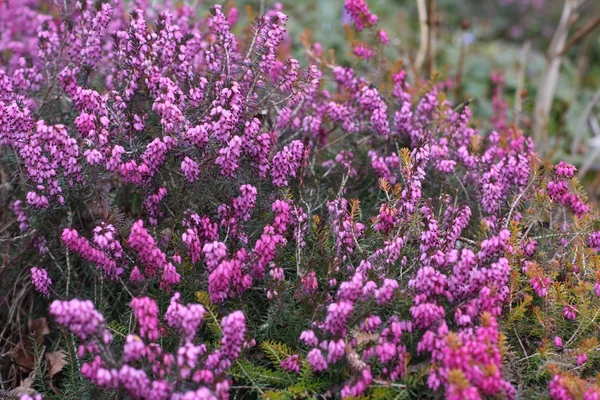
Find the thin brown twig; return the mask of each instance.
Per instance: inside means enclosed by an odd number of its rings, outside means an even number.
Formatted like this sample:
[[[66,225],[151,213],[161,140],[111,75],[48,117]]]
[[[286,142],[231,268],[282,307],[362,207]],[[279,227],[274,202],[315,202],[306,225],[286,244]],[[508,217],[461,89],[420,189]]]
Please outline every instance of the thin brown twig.
[[[600,15],[594,19],[590,21],[574,33],[573,36],[569,39],[560,53],[561,56],[565,54],[573,45],[590,33],[596,28],[600,25]]]

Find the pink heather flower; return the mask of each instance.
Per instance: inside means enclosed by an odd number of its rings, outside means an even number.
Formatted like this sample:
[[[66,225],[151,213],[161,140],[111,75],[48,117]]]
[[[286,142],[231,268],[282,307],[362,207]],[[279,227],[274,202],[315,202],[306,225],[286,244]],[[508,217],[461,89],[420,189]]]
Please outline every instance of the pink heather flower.
[[[587,213],[590,211],[590,206],[583,201],[578,195],[571,193],[568,197],[567,203],[574,214],[579,218],[583,217]]]
[[[375,290],[375,298],[378,305],[383,305],[389,302],[392,298],[395,290],[399,288],[398,281],[391,279],[385,279],[383,284],[379,289]]]
[[[595,251],[600,252],[600,231],[596,231],[591,233],[588,239],[588,246],[594,249]]]
[[[455,389],[452,382],[448,381],[448,375],[451,370],[459,370],[469,386],[473,387],[481,396],[497,396],[509,398],[515,398],[515,390],[510,384],[502,378],[502,357],[500,351],[500,335],[496,321],[491,314],[487,313],[482,316],[482,324],[473,329],[462,330],[450,336],[447,328],[444,324],[437,329],[437,337],[431,330],[423,338],[417,347],[422,351],[427,347],[432,353],[432,362],[433,366],[428,381],[428,386],[435,391],[444,384],[447,396],[454,396]],[[493,367],[495,374],[482,376],[481,372],[483,368],[490,372]]]
[[[246,184],[241,186],[240,189],[241,196],[234,199],[233,203],[233,207],[236,212],[244,221],[248,221],[250,218],[250,211],[255,207],[257,195],[257,190],[254,186]]]
[[[300,64],[297,60],[292,58],[288,60],[282,68],[282,72],[280,75],[280,85],[279,87],[282,92],[290,92],[294,84],[298,80],[299,76]]]
[[[49,206],[49,202],[47,197],[43,195],[40,195],[33,191],[31,191],[27,193],[26,198],[28,204],[32,207],[36,209],[46,208]]]
[[[29,219],[25,212],[23,210],[23,203],[21,200],[17,200],[13,203],[12,207],[13,211],[17,218],[17,222],[19,223],[19,228],[21,232],[24,232],[28,230],[29,226]]]
[[[125,153],[125,149],[121,146],[119,145],[115,145],[111,151],[111,155],[109,159],[107,161],[105,166],[108,171],[115,171],[121,164],[121,155]]]
[[[371,13],[365,0],[345,0],[345,9],[350,15],[354,24],[356,30],[359,31],[363,30],[365,27],[369,27],[377,23],[378,19],[376,15]]]
[[[318,340],[313,330],[307,330],[302,332],[300,336],[300,340],[308,346],[315,347],[316,347],[318,343]]]
[[[225,244],[221,242],[216,241],[204,244],[203,250],[207,270],[210,272],[216,268],[219,264],[227,255],[227,248]]]
[[[315,271],[311,271],[311,272],[302,277],[301,280],[303,290],[304,294],[309,295],[315,293],[318,288],[318,282],[317,280]]]
[[[146,353],[146,347],[144,343],[141,338],[136,335],[129,334],[127,335],[125,344],[123,348],[123,356],[125,362],[131,362],[136,361],[142,358]]]
[[[227,17],[228,24],[231,26],[233,26],[237,23],[239,12],[239,10],[235,7],[231,7],[228,12]]]
[[[142,163],[141,161],[139,172],[144,176],[152,177],[165,162],[167,153],[174,148],[177,143],[177,139],[169,136],[165,136],[162,138],[157,138],[147,145],[145,152],[142,155]]]
[[[296,354],[288,357],[280,362],[280,366],[284,369],[290,372],[298,373],[300,372],[301,364],[300,355]]]
[[[389,363],[395,358],[397,354],[397,350],[395,344],[390,342],[382,341],[377,345],[376,349],[376,353],[379,361],[383,364]]]
[[[144,277],[140,271],[138,267],[139,266],[134,266],[130,274],[130,281],[133,283],[139,283],[143,281],[144,279]]]
[[[184,346],[182,346],[178,349],[177,358],[177,363],[179,367],[180,376],[184,379],[188,379],[191,374],[191,370],[197,366],[199,359],[201,355],[205,354],[206,350],[206,345],[195,345],[191,342],[187,342]]]
[[[317,372],[321,372],[327,369],[327,362],[321,351],[317,348],[314,348],[308,353],[307,358],[308,363],[310,364],[313,370]]]
[[[40,254],[45,254],[49,251],[48,250],[46,246],[47,242],[45,237],[40,235],[34,235],[33,240],[33,246],[37,249]]]
[[[139,324],[140,336],[144,337],[152,341],[156,341],[160,337],[158,315],[158,307],[155,301],[147,297],[142,297],[138,298],[134,298],[131,302],[130,305]]]
[[[43,398],[41,394],[37,394],[31,395],[28,394],[24,394],[20,396],[19,400],[43,400]]]
[[[219,156],[216,160],[215,163],[220,166],[220,173],[225,176],[233,177],[235,172],[239,167],[239,159],[241,155],[241,151],[242,139],[238,136],[234,136],[229,142],[227,146],[219,150]]]
[[[132,225],[130,236],[129,235],[128,241],[129,245],[138,253],[139,258],[145,267],[145,272],[148,277],[154,277],[157,271],[162,270],[167,263],[166,256],[157,246],[155,240],[152,238],[144,227],[142,220],[139,220]]]
[[[374,297],[377,286],[375,282],[371,281],[367,281],[362,288],[361,292],[363,300],[364,299],[366,299]]]
[[[368,61],[374,56],[374,51],[365,44],[359,44],[354,47],[353,52],[356,56],[364,59]]]
[[[148,396],[150,388],[153,386],[145,371],[127,365],[123,365],[118,372],[118,379],[114,379],[121,384],[126,393],[142,397]],[[106,383],[102,384],[104,379],[100,379],[99,385],[108,387],[115,386],[109,382],[110,375],[107,370],[101,369],[106,371]],[[101,377],[98,373],[98,378],[102,378]]]
[[[149,220],[152,225],[156,225],[158,223],[158,219],[164,215],[160,210],[160,202],[164,199],[167,194],[167,189],[163,187],[160,187],[157,192],[148,196],[144,202],[144,204],[148,213]]]
[[[284,279],[284,272],[282,268],[278,267],[276,267],[273,263],[269,272],[270,276],[276,281],[283,281]]]
[[[96,245],[108,255],[116,260],[121,260],[123,256],[123,250],[121,245],[119,241],[115,238],[116,234],[116,230],[114,226],[110,224],[106,224],[102,222],[100,225],[95,227],[93,231],[93,240]]]
[[[348,210],[348,203],[346,199],[342,198],[338,198],[328,203],[328,209],[332,227],[332,231],[336,238],[337,250],[337,255],[344,260],[347,258],[347,254],[351,254],[353,253],[359,238],[363,236],[365,230],[365,226],[362,223],[354,221]]]
[[[548,278],[544,276],[537,276],[530,279],[530,283],[532,287],[538,296],[542,297],[546,296],[548,292],[548,288],[551,284],[551,280]]]
[[[208,281],[211,301],[216,302],[221,302],[229,297],[233,297],[237,294],[241,293],[250,287],[252,283],[252,279],[249,275],[245,273],[246,269],[245,267],[246,253],[243,248],[238,251],[233,259],[221,261],[217,267],[210,273]]]
[[[393,227],[396,214],[397,210],[391,207],[386,203],[382,203],[380,207],[379,214],[377,218],[377,222],[375,226],[374,225],[374,230],[384,233],[388,233]]]
[[[387,45],[389,44],[389,38],[387,33],[384,29],[380,29],[379,31],[378,29],[377,35],[382,44]]]
[[[193,143],[196,147],[200,148],[204,148],[208,143],[209,139],[208,128],[203,125],[198,125],[187,130],[187,131],[183,136],[185,141]]]
[[[214,376],[213,372],[205,369],[201,370],[197,370],[194,374],[192,378],[193,381],[195,382],[208,383],[212,383],[214,380]]]
[[[58,323],[64,326],[80,339],[85,340],[92,335],[101,334],[104,328],[104,318],[95,308],[93,304],[90,300],[85,300],[73,299],[69,301],[62,301],[56,300],[51,303],[50,308],[50,312],[55,318]]]
[[[365,319],[360,325],[360,329],[363,331],[369,332],[378,329],[382,322],[381,318],[380,317],[375,315],[371,315],[366,318]]]
[[[272,160],[271,175],[273,179],[273,184],[279,187],[282,186],[288,186],[288,178],[296,176],[298,170],[302,165],[304,154],[304,145],[300,140],[295,140],[288,145],[284,146],[282,150],[277,153]]]
[[[481,244],[481,250],[478,255],[479,259],[482,261],[486,260],[492,257],[493,255],[512,251],[509,242],[510,237],[510,233],[508,230],[504,229],[496,235],[484,240]]]
[[[416,305],[411,308],[411,314],[415,323],[417,327],[421,328],[421,329],[430,327],[432,325],[436,322],[440,320],[445,317],[445,312],[444,308],[434,303],[423,303]]]
[[[527,240],[523,246],[523,251],[527,256],[532,257],[537,249],[538,243],[536,240],[532,239],[531,240]]]
[[[371,166],[379,177],[384,178],[391,184],[396,183],[397,177],[391,172],[398,168],[400,164],[400,159],[394,151],[391,155],[385,158],[381,156],[374,150],[370,150],[368,154],[371,160]]]
[[[48,275],[47,270],[41,268],[34,267],[30,269],[31,275],[31,280],[34,287],[38,292],[46,297],[50,297],[50,288],[52,284],[52,281]]]
[[[563,177],[568,179],[572,178],[577,170],[573,165],[565,163],[566,162],[561,161],[556,167],[555,171],[557,176]]]
[[[245,123],[243,152],[250,158],[251,163],[258,171],[258,177],[265,178],[270,167],[269,163],[269,155],[271,151],[272,144],[272,138],[270,133],[260,133],[261,125],[260,121],[255,118],[253,120]]]
[[[364,278],[364,274],[358,271],[352,276],[351,280],[347,281],[341,283],[337,293],[337,298],[345,300],[353,303],[361,296],[361,289],[365,289],[363,288],[373,282],[369,282],[365,285]]]
[[[549,195],[551,199],[562,204],[568,204],[568,184],[565,180],[556,182],[552,181],[548,182],[547,186],[547,190]]]
[[[370,368],[366,367],[360,371],[360,375],[356,379],[354,383],[347,382],[345,386],[342,389],[340,394],[342,398],[353,397],[358,397],[364,394],[367,388],[373,381],[373,377]]]
[[[588,357],[586,353],[580,353],[577,357],[576,362],[578,366],[580,366],[587,362],[588,358]]]
[[[328,347],[327,362],[328,364],[334,363],[340,360],[344,357],[346,342],[342,339],[336,340],[338,341],[333,340],[329,341]]]
[[[357,170],[353,167],[352,163],[355,157],[353,153],[349,151],[345,150],[341,150],[335,157],[334,159],[323,163],[323,167],[331,168],[337,165],[341,166],[346,174],[350,177],[357,177]]]
[[[256,242],[251,255],[252,262],[251,265],[251,272],[254,277],[262,279],[264,278],[265,270],[269,263],[275,258],[276,254],[277,248],[284,246],[287,242],[281,233],[277,232],[274,227],[270,225],[266,225],[260,238]]]
[[[596,387],[592,386],[587,389],[583,396],[583,400],[600,400],[600,390]]]
[[[165,320],[169,326],[175,328],[182,337],[189,341],[193,339],[197,331],[203,320],[206,311],[202,305],[198,304],[192,304],[185,306],[180,303],[180,293],[176,292],[170,300],[170,304],[165,315]]]
[[[577,317],[577,312],[576,308],[570,305],[565,305],[563,309],[563,316],[568,320],[575,320]]]
[[[570,393],[566,386],[566,382],[563,382],[563,378],[559,375],[555,375],[549,384],[549,393],[551,398],[555,400],[572,400],[573,398]]]
[[[401,251],[404,245],[404,239],[401,237],[396,237],[395,239],[388,241],[383,242],[385,246],[382,250],[378,250],[373,254],[382,255],[385,259],[386,264],[395,264],[401,255]]]
[[[221,325],[223,333],[223,336],[221,340],[221,351],[225,357],[231,360],[237,359],[241,353],[246,331],[245,317],[242,311],[236,311],[223,318]]]
[[[414,288],[417,293],[429,296],[440,295],[447,295],[447,277],[432,267],[430,266],[424,266],[419,269],[414,279],[409,281],[409,287]]]
[[[371,117],[370,120],[376,132],[385,137],[390,133],[390,129],[387,114],[387,106],[381,97],[377,89],[369,86],[364,86],[357,95],[357,100],[362,110],[371,113]]]
[[[198,214],[187,211],[182,222],[183,227],[188,229],[182,234],[182,240],[186,245],[188,252],[191,257],[192,263],[196,263],[199,260],[202,253],[203,246],[205,246],[207,242],[215,240],[218,236],[218,231],[217,224],[211,222],[210,218],[206,217],[200,217]],[[223,258],[226,254],[226,248],[223,254]]]
[[[159,287],[168,291],[180,282],[181,278],[180,274],[176,270],[175,266],[169,262],[164,265],[161,277],[160,278],[160,282]]]
[[[554,340],[554,344],[557,349],[559,349],[563,347],[563,341],[561,337],[557,336],[555,336]]]
[[[103,154],[99,151],[95,149],[91,149],[90,151],[89,149],[84,152],[84,156],[85,156],[88,163],[92,166],[101,164],[104,160]]]
[[[103,250],[96,248],[85,238],[79,236],[78,232],[74,229],[65,228],[62,233],[61,240],[69,250],[80,255],[83,259],[94,264],[106,274],[110,279],[116,279],[124,272],[124,268],[121,266],[122,262],[117,263],[116,259],[120,258],[121,253],[120,244],[116,243],[113,237],[114,232],[109,231],[111,226],[100,225],[100,230],[94,233],[97,242],[104,246]],[[101,231],[106,228],[106,232]]]
[[[271,16],[264,16],[260,24],[261,28],[257,34],[258,38],[257,39],[259,45],[262,45],[264,53],[261,55],[260,68],[265,72],[269,72],[276,61],[276,52],[283,39],[285,31],[284,27],[288,17],[281,12],[277,11]]]
[[[291,208],[289,202],[281,200],[275,200],[271,207],[273,214],[274,214],[273,227],[277,233],[282,234],[286,231],[289,224],[290,224],[291,212]]]
[[[353,306],[351,302],[347,301],[341,301],[338,303],[333,303],[328,306],[327,312],[327,316],[324,323],[325,329],[329,331],[333,335],[340,335],[345,336],[346,332],[346,322],[353,310]]]
[[[195,182],[199,177],[200,172],[198,165],[195,161],[190,158],[186,156],[184,160],[181,164],[181,169],[184,174],[186,180],[191,183]]]

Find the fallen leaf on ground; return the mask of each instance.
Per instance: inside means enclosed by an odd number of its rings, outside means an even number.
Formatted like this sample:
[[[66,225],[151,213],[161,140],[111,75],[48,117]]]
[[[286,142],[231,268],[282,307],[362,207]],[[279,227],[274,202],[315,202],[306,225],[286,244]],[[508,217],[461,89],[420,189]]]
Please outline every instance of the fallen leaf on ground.
[[[58,373],[62,370],[64,366],[68,364],[66,360],[66,355],[64,351],[60,350],[59,351],[51,352],[46,353],[46,358],[48,366],[49,375],[51,379]]]
[[[39,338],[50,333],[47,323],[47,322],[46,318],[39,318],[37,319],[29,320],[28,323],[29,330],[33,335],[34,337]]]

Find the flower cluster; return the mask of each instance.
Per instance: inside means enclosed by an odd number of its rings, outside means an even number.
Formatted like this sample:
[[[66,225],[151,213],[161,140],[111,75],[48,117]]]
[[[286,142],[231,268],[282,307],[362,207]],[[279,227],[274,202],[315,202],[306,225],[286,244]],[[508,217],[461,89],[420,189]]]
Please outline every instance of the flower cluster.
[[[239,10],[216,5],[205,17],[186,2],[114,2],[26,0],[0,3],[0,142],[2,175],[20,181],[9,190],[10,220],[2,223],[5,264],[16,271],[10,284],[31,286],[43,296],[28,296],[43,310],[51,298],[50,314],[80,341],[81,373],[97,388],[135,399],[226,399],[231,390],[242,396],[314,396],[393,398],[419,389],[425,397],[470,398],[524,396],[547,387],[552,398],[597,398],[598,387],[590,382],[599,340],[595,322],[600,301],[600,223],[575,176],[576,168],[564,161],[553,166],[538,159],[532,140],[509,118],[502,74],[493,75],[492,117],[488,122],[473,116],[468,104],[452,105],[445,93],[453,83],[435,79],[409,81],[407,72],[385,58],[383,46],[391,42],[364,0],[344,1],[353,34],[371,35],[351,43],[350,53],[359,57],[359,68],[335,65],[321,44],[305,39],[308,68],[292,57],[282,5],[264,11],[249,28],[236,28]],[[114,312],[101,313],[82,297],[115,301]],[[17,305],[25,297],[7,292]],[[361,77],[365,65],[378,69]],[[533,380],[525,371],[542,371]],[[185,304],[194,295],[201,304]]]
[[[79,351],[81,356],[88,354],[92,359],[81,366],[81,373],[99,388],[118,389],[128,396],[140,399],[170,399],[221,398],[226,397],[230,383],[225,373],[232,362],[236,360],[242,352],[246,327],[244,314],[240,311],[233,312],[221,320],[222,335],[219,348],[212,351],[204,344],[194,344],[197,332],[206,311],[200,304],[184,305],[180,303],[180,293],[175,293],[165,315],[165,322],[180,334],[184,341],[175,353],[167,353],[158,342],[161,336],[159,329],[158,308],[156,302],[147,297],[132,299],[131,306],[138,322],[140,336],[128,333],[123,348],[122,362],[117,360],[111,348],[113,339],[106,327],[104,320],[91,301],[72,300],[67,302],[57,301],[52,303],[50,310],[55,319],[83,341]],[[181,393],[177,382],[186,382],[186,389]]]
[[[50,288],[52,285],[52,281],[48,275],[46,269],[33,267],[30,271],[31,273],[31,281],[34,287],[38,292],[46,297],[50,297]]]

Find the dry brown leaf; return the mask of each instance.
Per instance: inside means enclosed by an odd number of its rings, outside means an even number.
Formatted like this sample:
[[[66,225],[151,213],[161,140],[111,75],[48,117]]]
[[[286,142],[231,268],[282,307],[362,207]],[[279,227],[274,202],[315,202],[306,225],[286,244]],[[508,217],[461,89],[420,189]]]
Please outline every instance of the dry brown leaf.
[[[11,351],[11,355],[17,365],[27,370],[32,370],[35,365],[35,358],[33,352],[33,348],[32,344],[30,340],[26,338],[17,344]]]
[[[363,332],[363,331],[356,330],[352,330],[351,332],[351,336],[355,339],[356,339],[358,345],[366,344],[368,343],[373,342],[378,340],[380,335],[376,333]]]
[[[379,185],[380,189],[387,193],[388,192],[390,191],[391,187],[389,183],[385,178],[381,177],[378,180]]]
[[[29,377],[23,380],[20,385],[11,391],[11,394],[13,394],[16,396],[20,397],[25,394],[33,394],[36,392],[35,391],[32,387],[33,384],[35,379],[35,372],[32,372],[29,376]]]
[[[49,352],[45,354],[48,366],[49,375],[51,379],[58,373],[68,364],[66,360],[66,355],[64,351],[60,350],[53,352]]]
[[[33,335],[34,337],[39,338],[50,333],[47,323],[47,322],[46,318],[40,318],[36,319],[30,320],[28,322],[28,326],[29,330]]]

